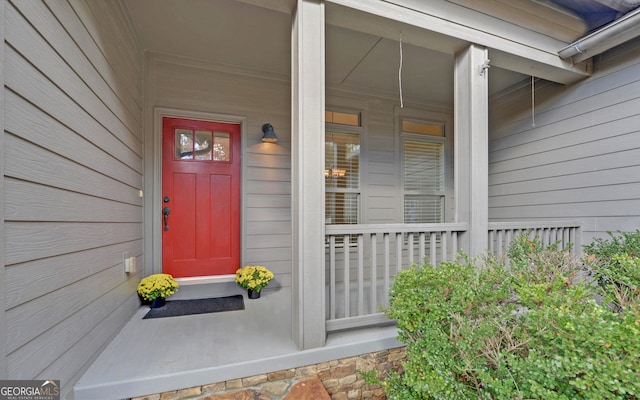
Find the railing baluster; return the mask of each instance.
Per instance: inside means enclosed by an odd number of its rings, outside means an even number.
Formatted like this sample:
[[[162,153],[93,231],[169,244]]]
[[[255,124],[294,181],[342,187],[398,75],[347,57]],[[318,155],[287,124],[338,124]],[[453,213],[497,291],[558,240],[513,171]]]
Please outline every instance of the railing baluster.
[[[489,230],[488,237],[488,252],[495,255],[495,242],[494,244],[495,236],[495,231],[493,230]]]
[[[344,262],[344,269],[343,273],[344,285],[344,318],[350,317],[350,249],[350,242],[349,235],[344,235],[343,240]]]
[[[456,259],[456,256],[458,252],[458,236],[457,232],[453,231],[451,231],[452,241],[452,250],[451,259],[454,260]]]
[[[357,235],[358,259],[358,268],[357,272],[358,284],[358,315],[364,315],[364,238],[362,234]]]
[[[418,263],[422,264],[425,260],[425,233],[420,231],[419,236],[419,254]]]
[[[402,244],[403,238],[403,234],[401,233],[396,233],[396,272],[399,273],[402,269],[402,258],[403,248]]]
[[[503,249],[503,251],[505,255],[505,261],[506,265],[510,265],[510,259],[508,255],[508,249],[510,248],[512,241],[512,230],[509,229],[505,231],[505,241]]]
[[[389,233],[383,233],[384,243],[384,273],[383,296],[383,306],[386,308],[389,304],[389,300],[388,296],[390,284],[390,252]]]
[[[330,306],[329,304],[330,309],[329,318],[334,320],[336,317],[336,259],[335,236],[331,235],[329,239],[330,265],[330,283],[330,294],[329,292]]]
[[[408,245],[409,263],[410,265],[414,263],[414,242],[413,233],[409,233],[408,236]]]
[[[370,298],[370,305],[369,314],[374,313],[377,308],[377,236],[375,233],[371,235],[371,275]]]
[[[497,254],[495,255],[499,256],[502,255],[503,251],[503,236],[504,232],[501,228],[501,230],[498,230],[497,245],[496,251],[497,249]]]
[[[447,233],[448,232],[445,231],[441,232],[441,261],[447,261]]]
[[[543,248],[546,248],[549,244],[550,229],[544,229],[542,237],[542,244]]]
[[[437,236],[436,232],[431,232],[430,235],[430,264],[435,267],[437,264],[436,265],[437,259]]]

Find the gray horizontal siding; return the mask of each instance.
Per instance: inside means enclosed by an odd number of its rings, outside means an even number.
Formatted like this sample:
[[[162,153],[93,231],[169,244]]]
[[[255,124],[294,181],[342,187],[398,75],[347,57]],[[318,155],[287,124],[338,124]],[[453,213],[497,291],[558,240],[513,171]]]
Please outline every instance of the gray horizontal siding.
[[[69,397],[75,383],[99,352],[134,312],[139,302],[134,290],[140,277],[124,274],[123,256],[142,256],[142,202],[138,194],[142,184],[142,60],[126,18],[117,2],[51,1],[12,1],[4,2],[4,126],[3,143],[4,261],[7,376],[11,379],[57,378],[61,380],[63,398]]]
[[[365,133],[363,140],[363,146],[364,150],[361,154],[363,166],[362,177],[362,210],[361,219],[362,223],[397,223],[402,221],[400,175],[399,165],[397,163],[399,159],[394,116],[393,111],[397,101],[388,99],[383,100],[377,99],[368,99],[366,108]]]
[[[490,219],[498,220],[573,218],[583,220],[583,243],[587,243],[611,230],[634,230],[640,227],[640,60],[637,56],[640,45],[637,39],[601,55],[596,61],[596,69],[593,77],[567,88],[537,81],[535,116],[535,126],[531,113],[531,87],[526,85],[493,100],[490,122],[490,162],[489,171]]]
[[[5,118],[6,112],[4,111],[6,90],[5,85],[4,62],[5,44],[5,31],[4,26],[0,30],[0,105],[3,115],[0,119],[0,176],[3,176],[0,180],[0,193],[4,194],[4,186],[5,182],[4,175],[4,168],[5,164],[4,157],[4,142]],[[5,311],[7,306],[5,301],[2,301],[2,309],[0,309],[0,376],[4,377],[8,377],[8,366],[6,346],[6,332],[7,328]],[[8,286],[5,273],[4,250],[0,254],[0,295],[3,299],[6,297],[5,293]],[[5,231],[4,222],[4,202],[5,204],[4,195],[0,195],[0,245],[5,249],[4,240],[4,235]],[[7,0],[0,0],[0,20],[4,25],[5,15],[5,10],[7,7]]]

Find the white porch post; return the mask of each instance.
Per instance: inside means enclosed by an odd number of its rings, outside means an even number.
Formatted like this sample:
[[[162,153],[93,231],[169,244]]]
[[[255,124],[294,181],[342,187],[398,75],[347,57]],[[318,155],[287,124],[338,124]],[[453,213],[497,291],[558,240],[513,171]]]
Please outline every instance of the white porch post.
[[[293,253],[292,323],[293,339],[301,350],[325,345],[325,275],[324,236],[325,232],[324,193],[324,157],[325,63],[325,29],[324,2],[320,0],[297,0],[297,7],[293,16],[292,29],[292,219]]]
[[[469,232],[462,237],[461,248],[472,256],[479,255],[486,251],[488,230],[488,60],[488,52],[486,48],[471,43],[469,47],[456,54],[454,78],[454,162],[456,210],[456,222],[469,222]]]

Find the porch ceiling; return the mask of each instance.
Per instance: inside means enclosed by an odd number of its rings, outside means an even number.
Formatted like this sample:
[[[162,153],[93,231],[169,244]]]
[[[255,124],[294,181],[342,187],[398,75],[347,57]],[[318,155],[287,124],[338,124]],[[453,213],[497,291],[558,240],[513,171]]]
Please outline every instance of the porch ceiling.
[[[285,76],[290,76],[290,16],[288,12],[296,2],[289,0],[122,0],[144,49],[150,51],[207,60],[219,63]],[[399,41],[327,24],[326,33],[326,70],[327,84],[332,87],[345,88],[364,88],[368,91],[393,96],[398,96]],[[443,52],[406,44],[403,47],[403,67],[402,76],[404,97],[449,106],[453,104],[453,49]],[[528,78],[522,74],[498,68],[492,68],[490,75],[490,95]],[[441,43],[429,47],[437,49],[448,48],[459,43],[443,38]]]

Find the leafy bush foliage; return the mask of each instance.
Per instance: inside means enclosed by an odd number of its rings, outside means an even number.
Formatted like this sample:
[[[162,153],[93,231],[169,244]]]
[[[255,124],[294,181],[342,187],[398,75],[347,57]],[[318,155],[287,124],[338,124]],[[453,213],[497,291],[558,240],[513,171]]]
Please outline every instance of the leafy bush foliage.
[[[640,302],[640,229],[630,233],[619,232],[615,234],[608,232],[609,238],[604,239],[600,238],[595,239],[593,243],[584,247],[586,255],[585,261],[595,272],[598,284],[603,291],[606,298],[615,305],[622,308]]]
[[[616,311],[593,300],[593,288],[588,282],[578,279],[583,265],[564,250],[542,249],[541,242],[522,236],[515,239],[509,253],[509,266],[490,258],[484,259],[479,267],[463,256],[456,262],[445,262],[436,268],[430,265],[414,266],[398,274],[391,290],[391,302],[386,315],[398,321],[399,339],[407,345],[407,361],[404,365],[404,373],[387,376],[382,385],[390,400],[447,399],[640,399],[640,307],[632,306]]]

